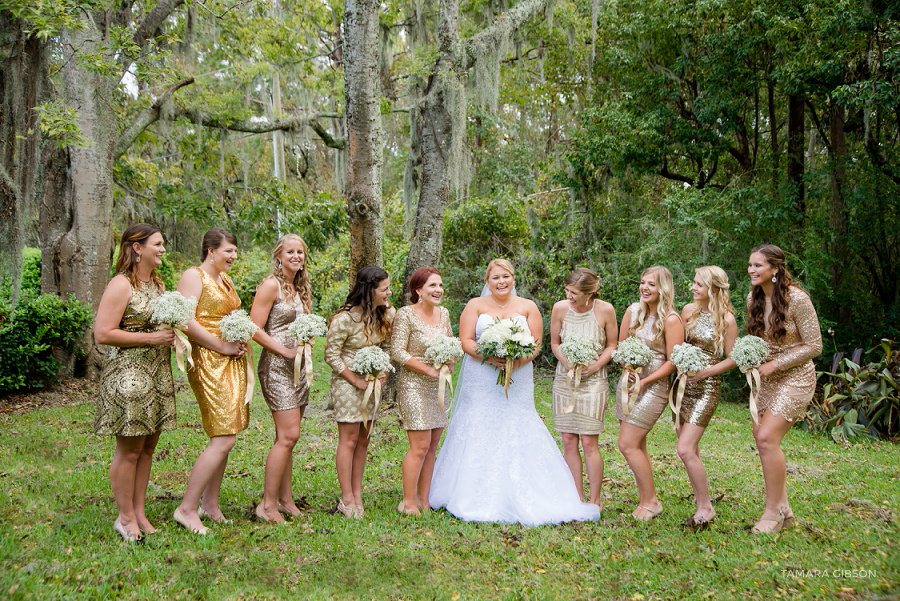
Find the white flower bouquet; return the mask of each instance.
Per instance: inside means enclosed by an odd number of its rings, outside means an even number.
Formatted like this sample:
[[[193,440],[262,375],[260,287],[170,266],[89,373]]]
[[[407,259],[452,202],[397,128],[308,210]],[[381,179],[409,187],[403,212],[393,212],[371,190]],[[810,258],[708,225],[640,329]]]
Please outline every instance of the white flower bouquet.
[[[750,390],[749,405],[752,419],[758,426],[759,418],[757,404],[758,393],[761,386],[761,380],[758,368],[765,360],[771,352],[768,343],[760,337],[749,335],[735,341],[729,358],[735,361],[741,372],[745,374]]]
[[[369,430],[374,424],[381,399],[382,390],[380,378],[384,377],[388,371],[394,372],[394,368],[390,361],[390,355],[378,346],[368,346],[360,349],[356,352],[350,369],[355,373],[364,377],[368,382],[362,401],[362,409],[365,421],[370,421]],[[369,398],[374,396],[374,406],[370,414],[368,411]]]
[[[679,372],[675,384],[669,389],[669,406],[674,414],[676,431],[680,428],[681,422],[680,412],[688,377],[694,375],[707,367],[707,357],[700,348],[687,342],[673,346],[671,360]]]
[[[252,321],[246,311],[240,309],[236,309],[221,318],[219,325],[220,337],[227,342],[235,342],[248,343],[259,328]],[[246,383],[245,404],[249,404],[251,400],[255,381],[252,358],[252,347],[248,344],[246,348],[246,370],[247,376]]]
[[[596,360],[600,347],[595,338],[582,335],[569,335],[559,346],[559,350],[571,367],[567,373],[567,378],[570,383],[574,382],[574,388],[579,388],[583,369]],[[570,413],[574,408],[574,398],[573,403],[563,409],[563,413]]]
[[[303,313],[298,315],[294,321],[288,326],[288,333],[298,341],[298,350],[294,360],[294,386],[299,385],[300,371],[300,365],[302,357],[306,356],[306,369],[307,381],[311,385],[314,379],[312,361],[312,345],[310,341],[315,337],[325,336],[327,332],[327,321],[321,316]]]
[[[634,374],[636,381],[636,385],[640,383],[638,372],[653,359],[652,352],[645,342],[634,336],[630,337],[619,343],[617,349],[613,353],[611,359],[622,365],[626,373],[623,374],[624,386],[625,391],[629,389],[628,381],[629,383],[628,373]],[[624,413],[628,415],[637,399],[637,395],[627,395],[624,405]]]
[[[511,381],[512,362],[517,359],[525,357],[533,353],[536,347],[536,341],[530,333],[520,321],[512,318],[495,318],[494,322],[487,326],[482,333],[476,346],[478,352],[483,358],[482,363],[490,357],[497,357],[506,360],[506,367],[499,371],[497,385],[504,385],[504,390],[508,397],[508,388]]]
[[[445,410],[444,398],[446,388],[449,384],[451,394],[453,394],[453,386],[450,374],[450,365],[464,356],[460,338],[438,335],[433,338],[426,349],[424,356],[439,372],[438,385],[438,403],[442,411]]]
[[[150,301],[149,305],[152,311],[151,322],[161,324],[163,329],[171,329],[176,331],[176,340],[175,344],[176,356],[176,364],[181,371],[185,373],[185,356],[189,367],[193,368],[192,350],[189,340],[182,332],[186,330],[186,325],[195,318],[197,299],[193,297],[187,297],[176,291],[168,291],[163,293],[158,297]]]

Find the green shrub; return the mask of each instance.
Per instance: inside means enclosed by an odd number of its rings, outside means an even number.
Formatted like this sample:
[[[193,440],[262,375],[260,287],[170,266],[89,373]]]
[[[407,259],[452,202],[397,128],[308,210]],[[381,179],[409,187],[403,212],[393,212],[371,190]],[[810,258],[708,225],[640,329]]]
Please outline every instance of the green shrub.
[[[30,247],[26,247],[23,251],[23,258],[20,294],[23,296],[29,295],[34,296],[40,294],[41,278],[41,253],[39,249]]]
[[[60,348],[70,352],[80,352],[82,339],[93,320],[90,307],[73,298],[65,300],[53,294],[44,294],[33,297],[23,297],[14,310],[7,304],[0,305],[0,391],[10,391],[43,387],[56,380],[61,365],[52,355],[53,348]]]

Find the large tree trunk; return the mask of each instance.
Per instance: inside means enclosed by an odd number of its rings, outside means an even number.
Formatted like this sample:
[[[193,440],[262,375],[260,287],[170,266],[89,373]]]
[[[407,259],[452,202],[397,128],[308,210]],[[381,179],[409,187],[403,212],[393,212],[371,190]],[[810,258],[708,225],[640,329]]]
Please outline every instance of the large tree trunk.
[[[803,100],[800,96],[791,94],[788,98],[787,166],[788,181],[794,186],[795,204],[798,214],[801,227],[805,219],[805,185],[804,181],[805,165],[804,149],[805,131],[805,113]]]
[[[0,251],[0,281],[6,280],[11,284],[12,302],[17,302],[20,286],[22,251],[27,242],[36,243],[36,232],[33,226],[33,218],[36,213],[36,197],[41,177],[40,160],[42,139],[36,107],[49,98],[48,52],[37,37],[26,33],[23,23],[5,11],[0,11],[0,37],[5,41],[0,72]]]
[[[382,261],[382,239],[383,235],[381,175],[382,151],[382,129],[380,109],[381,85],[378,66],[380,32],[379,27],[380,2],[373,0],[347,0],[345,7],[344,63],[346,107],[348,164],[345,191],[350,228],[350,257],[351,285],[357,271],[368,264],[380,265]]]
[[[832,233],[834,237],[831,252],[833,262],[831,271],[832,289],[839,299],[842,295],[846,270],[848,217],[845,206],[844,190],[845,182],[845,162],[847,158],[847,151],[844,127],[844,108],[839,106],[833,106],[831,110],[830,129],[830,145],[832,151],[830,177],[831,199],[831,223]],[[840,303],[841,322],[847,323],[850,319],[850,306],[846,303]]]

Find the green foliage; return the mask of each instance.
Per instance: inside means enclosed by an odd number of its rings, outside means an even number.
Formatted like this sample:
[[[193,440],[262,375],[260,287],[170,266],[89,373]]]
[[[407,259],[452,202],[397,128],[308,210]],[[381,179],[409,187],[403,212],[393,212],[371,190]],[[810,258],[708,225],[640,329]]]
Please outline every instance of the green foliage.
[[[41,252],[38,248],[26,247],[23,250],[23,260],[21,278],[20,294],[23,296],[35,296],[40,293],[41,281]]]
[[[40,388],[55,381],[61,365],[52,355],[53,348],[60,348],[70,352],[79,352],[84,334],[91,325],[93,318],[90,308],[74,298],[65,300],[53,294],[45,294],[34,297],[23,297],[14,309],[4,302],[0,306],[0,391]]]
[[[82,146],[88,144],[88,140],[84,137],[77,124],[77,112],[74,108],[66,106],[62,100],[47,101],[36,108],[40,114],[39,127],[43,134],[54,141],[61,149],[71,145]]]

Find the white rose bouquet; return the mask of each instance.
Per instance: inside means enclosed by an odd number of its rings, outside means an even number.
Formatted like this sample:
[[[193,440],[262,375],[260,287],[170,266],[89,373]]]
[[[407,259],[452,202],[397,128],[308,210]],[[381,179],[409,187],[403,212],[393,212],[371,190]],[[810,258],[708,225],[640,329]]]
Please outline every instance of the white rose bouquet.
[[[364,421],[370,421],[370,430],[375,421],[382,394],[381,378],[389,372],[393,372],[394,368],[390,361],[390,355],[378,346],[368,346],[360,349],[356,352],[350,370],[364,378],[368,384],[363,396],[362,405],[364,416]],[[368,402],[370,397],[374,397],[374,406],[372,412],[368,413]]]
[[[688,377],[692,376],[706,368],[707,364],[707,357],[699,347],[688,343],[673,346],[671,360],[679,372],[675,383],[669,390],[669,407],[674,413],[676,430],[680,428],[680,411]]]
[[[758,368],[766,359],[770,352],[769,344],[760,337],[749,335],[736,340],[731,350],[730,358],[735,361],[741,372],[745,374],[750,390],[749,405],[752,419],[758,426],[759,420],[757,400],[761,382]]]
[[[248,343],[259,328],[252,321],[246,311],[240,309],[236,309],[221,318],[219,323],[220,337],[227,342],[235,342]],[[247,376],[246,383],[245,404],[249,404],[252,398],[255,381],[252,358],[252,347],[248,344],[246,348],[246,370]]]
[[[189,368],[193,368],[192,349],[188,338],[182,333],[186,331],[186,325],[195,318],[197,299],[193,297],[186,297],[176,291],[168,291],[163,293],[158,297],[150,301],[149,305],[152,311],[151,322],[161,324],[163,329],[175,329],[176,337],[175,347],[176,351],[176,364],[181,371],[185,373],[185,355]]]
[[[482,333],[476,346],[478,352],[483,358],[482,363],[490,357],[497,357],[506,360],[506,367],[500,370],[497,381],[497,385],[503,385],[505,393],[508,398],[508,388],[511,381],[512,364],[514,360],[525,357],[533,353],[536,347],[536,341],[521,322],[512,318],[495,318],[494,322],[487,326]]]
[[[636,385],[641,381],[637,372],[651,361],[653,356],[649,347],[641,340],[635,336],[631,336],[619,343],[617,349],[613,353],[611,358],[622,366],[626,373],[623,374],[626,394],[628,389],[628,374],[633,373],[636,379]],[[636,395],[628,395],[624,403],[625,415],[629,414],[633,406],[637,399]]]
[[[438,403],[442,411],[445,410],[444,399],[446,388],[449,384],[451,396],[453,392],[453,385],[450,375],[452,363],[460,359],[463,355],[460,338],[438,335],[431,340],[425,351],[425,358],[439,371],[438,388]]]
[[[570,383],[574,382],[574,389],[579,387],[582,375],[582,370],[597,359],[600,347],[595,338],[582,335],[569,335],[559,346],[559,350],[571,367],[567,373],[567,378]],[[574,408],[574,400],[569,407],[562,408],[564,413],[570,413]]]
[[[288,326],[288,333],[298,341],[298,350],[294,360],[294,386],[297,386],[299,382],[301,357],[306,357],[306,367],[307,381],[311,385],[313,381],[312,350],[311,340],[315,337],[325,336],[327,332],[327,321],[321,316],[303,313],[298,315],[294,321]]]

